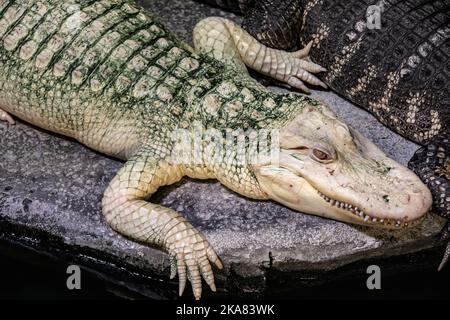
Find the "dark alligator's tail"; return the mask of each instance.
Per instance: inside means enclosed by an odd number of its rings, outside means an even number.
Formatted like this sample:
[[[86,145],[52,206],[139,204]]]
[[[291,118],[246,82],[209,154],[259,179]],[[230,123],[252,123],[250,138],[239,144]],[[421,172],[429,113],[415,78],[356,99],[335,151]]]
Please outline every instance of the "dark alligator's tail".
[[[198,0],[198,1],[218,6],[227,10],[236,12],[245,15],[243,22],[243,28],[259,41],[265,45],[273,48],[286,50],[298,47],[299,43],[299,36],[303,14],[303,8],[302,1],[296,0]]]
[[[450,219],[450,130],[446,133],[439,136],[428,144],[418,150],[410,161],[408,165],[428,186],[433,194],[434,202],[434,209],[436,213],[445,218]],[[450,256],[450,244],[449,242],[444,257],[439,269],[442,269],[447,262]],[[450,235],[450,223],[448,223],[446,232]]]
[[[253,6],[255,0],[199,0],[199,2],[201,2],[209,4],[215,6],[217,6],[226,10],[231,11],[236,13],[245,14],[248,8],[249,7]]]
[[[243,28],[262,43],[267,46],[274,48],[287,50],[298,46],[300,38],[299,37],[301,27],[303,12],[303,6],[301,1],[295,0],[260,0],[247,10],[243,23]]]

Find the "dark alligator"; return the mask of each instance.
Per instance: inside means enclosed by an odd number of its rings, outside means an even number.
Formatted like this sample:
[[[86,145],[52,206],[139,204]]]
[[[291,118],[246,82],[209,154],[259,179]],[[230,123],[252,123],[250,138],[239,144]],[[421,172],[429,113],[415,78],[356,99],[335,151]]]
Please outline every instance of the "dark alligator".
[[[381,1],[361,0],[342,1],[338,0],[203,0],[207,2],[244,15],[243,27],[263,44],[278,49],[290,49],[313,42],[310,58],[329,70],[321,78],[332,90],[372,113],[380,122],[407,138],[422,145],[409,163],[409,167],[415,171],[431,189],[434,197],[434,210],[443,217],[450,218],[450,34],[450,0],[385,0]],[[446,260],[450,252],[447,247]]]

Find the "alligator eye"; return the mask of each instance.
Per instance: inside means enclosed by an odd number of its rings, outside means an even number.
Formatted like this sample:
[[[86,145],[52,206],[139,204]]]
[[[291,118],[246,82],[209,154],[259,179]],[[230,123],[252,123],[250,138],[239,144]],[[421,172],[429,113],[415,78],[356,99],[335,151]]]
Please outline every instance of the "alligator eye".
[[[314,148],[312,151],[311,155],[313,159],[319,162],[323,163],[327,163],[332,161],[333,159],[332,155],[326,151],[320,149]]]

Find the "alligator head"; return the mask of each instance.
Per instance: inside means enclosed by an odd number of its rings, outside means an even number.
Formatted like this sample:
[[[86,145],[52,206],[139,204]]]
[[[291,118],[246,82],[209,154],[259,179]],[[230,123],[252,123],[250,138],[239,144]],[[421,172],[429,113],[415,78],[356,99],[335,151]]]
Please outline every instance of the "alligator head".
[[[253,168],[261,189],[270,198],[298,211],[352,223],[389,228],[407,227],[417,223],[431,207],[432,199],[430,191],[413,172],[386,156],[381,150],[355,130],[343,123],[325,106],[312,104],[307,106],[292,120],[281,128],[279,135],[280,145],[280,153],[278,163],[259,162]]]

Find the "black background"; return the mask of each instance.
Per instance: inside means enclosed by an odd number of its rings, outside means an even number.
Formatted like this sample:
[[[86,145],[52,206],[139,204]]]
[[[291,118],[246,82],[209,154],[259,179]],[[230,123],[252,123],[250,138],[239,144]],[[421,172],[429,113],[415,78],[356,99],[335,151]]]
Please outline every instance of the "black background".
[[[115,300],[124,298],[129,299],[144,299],[144,297],[119,286],[109,283],[86,271],[82,270],[82,290],[68,290],[66,286],[67,274],[66,275],[67,264],[24,248],[13,246],[4,241],[0,241],[0,299],[20,300],[21,299],[57,300],[90,299]],[[436,267],[431,267],[417,271],[385,276],[382,270],[381,290],[367,290],[365,278],[357,278],[350,280],[335,281],[327,284],[308,288],[301,288],[284,296],[269,297],[271,299],[289,300],[298,299],[347,299],[376,300],[387,299],[391,300],[406,299],[441,299],[450,300],[450,267],[438,273]]]

